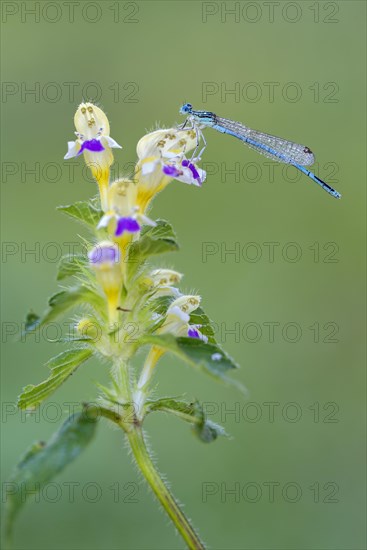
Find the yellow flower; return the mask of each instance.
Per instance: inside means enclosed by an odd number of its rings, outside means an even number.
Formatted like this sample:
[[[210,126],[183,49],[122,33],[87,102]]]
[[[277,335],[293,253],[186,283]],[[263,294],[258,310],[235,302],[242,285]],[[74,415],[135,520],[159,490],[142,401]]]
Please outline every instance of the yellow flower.
[[[84,154],[84,158],[99,186],[101,201],[101,206],[104,211],[108,211],[108,189],[110,172],[110,168],[114,160],[111,148],[122,148],[119,144],[110,137],[110,128],[108,119],[104,112],[98,107],[91,103],[82,103],[78,108],[75,114],[74,118],[77,140],[68,142],[68,151],[63,159],[69,159]]]
[[[166,318],[164,323],[157,332],[160,334],[169,333],[173,334],[176,336],[191,336],[190,331],[192,327],[189,323],[190,319],[190,314],[200,306],[201,298],[200,296],[186,295],[178,298],[172,302],[167,310]]]
[[[120,266],[124,277],[126,267],[126,263],[128,256],[130,245],[134,238],[138,238],[142,225],[145,224],[155,226],[156,223],[143,214],[140,208],[137,204],[137,186],[131,181],[127,179],[119,179],[111,184],[108,190],[108,200],[110,208],[101,219],[97,227],[100,228],[104,227],[108,230],[110,237],[118,244],[121,255],[121,261]]]
[[[182,274],[176,271],[168,269],[156,269],[150,273],[149,277],[152,282],[151,287],[155,290],[154,299],[162,296],[173,296],[180,297],[180,292],[175,285],[179,284],[183,276]]]
[[[101,219],[97,227],[107,227],[115,237],[120,237],[124,234],[129,234],[138,233],[144,223],[155,227],[156,223],[140,212],[140,209],[137,203],[137,187],[130,179],[121,178],[112,183],[108,190],[108,200],[110,209]]]
[[[138,143],[137,148],[138,161],[135,176],[138,182],[138,195],[137,200],[139,205],[144,213],[154,195],[164,189],[174,176],[165,174],[163,167],[166,163],[169,164],[177,160],[181,160],[187,152],[195,148],[197,144],[197,139],[195,131],[191,129],[185,130],[181,130],[177,128],[160,129],[143,136]]]
[[[174,153],[183,151],[187,152],[193,149],[197,145],[196,136],[196,132],[192,129],[182,130],[178,128],[172,128],[168,129],[161,129],[148,133],[140,139],[137,145],[137,153],[139,161],[152,156],[164,156],[168,153]]]
[[[179,283],[184,275],[176,271],[168,269],[156,269],[150,274],[155,284],[161,286],[172,286]]]
[[[95,272],[97,280],[101,286],[107,298],[109,321],[111,325],[118,323],[118,309],[123,278],[120,264],[121,258],[119,247],[114,243],[110,241],[101,241],[88,253],[88,257],[90,265]]]

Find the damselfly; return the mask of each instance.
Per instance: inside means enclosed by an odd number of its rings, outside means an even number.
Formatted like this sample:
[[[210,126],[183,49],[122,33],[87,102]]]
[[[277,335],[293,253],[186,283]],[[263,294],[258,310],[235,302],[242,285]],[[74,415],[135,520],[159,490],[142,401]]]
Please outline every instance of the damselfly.
[[[261,154],[275,161],[292,165],[297,169],[309,177],[335,198],[340,198],[341,194],[319,178],[305,167],[313,164],[315,160],[313,153],[308,147],[251,129],[240,123],[227,119],[219,117],[212,112],[200,110],[193,110],[191,103],[185,103],[180,110],[180,114],[187,115],[187,119],[183,127],[190,122],[204,142],[204,149],[207,144],[200,130],[204,127],[210,127],[224,134],[230,135],[240,140]]]

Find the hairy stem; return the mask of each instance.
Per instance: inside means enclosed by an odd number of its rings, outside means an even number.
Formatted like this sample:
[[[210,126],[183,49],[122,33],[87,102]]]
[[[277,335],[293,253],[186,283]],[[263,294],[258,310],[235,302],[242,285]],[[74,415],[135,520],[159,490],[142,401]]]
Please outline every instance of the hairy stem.
[[[153,463],[148,451],[144,438],[143,432],[140,426],[135,426],[126,433],[134,456],[139,467],[149,485],[186,543],[190,550],[203,550],[206,548],[198,536],[159,474]]]
[[[122,358],[115,360],[114,367],[113,376],[118,387],[119,391],[119,396],[126,402],[132,402],[131,398],[130,387],[131,383],[129,373],[129,366],[127,361]]]
[[[132,403],[133,409],[128,422],[122,418],[110,418],[123,428],[129,441],[134,456],[137,464],[143,475],[161,504],[187,545],[190,550],[205,550],[205,547],[186,516],[171,493],[154,465],[147,448],[141,424],[136,414],[136,404],[133,403],[133,393],[129,373],[129,363],[120,359],[115,361],[115,378],[122,389],[128,402]]]

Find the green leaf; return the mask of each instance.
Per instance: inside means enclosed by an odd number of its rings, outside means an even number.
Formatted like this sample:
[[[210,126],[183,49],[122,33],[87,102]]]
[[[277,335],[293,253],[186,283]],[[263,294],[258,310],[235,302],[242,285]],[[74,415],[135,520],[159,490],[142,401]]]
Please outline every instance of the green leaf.
[[[71,205],[63,206],[58,207],[57,209],[69,216],[77,220],[85,225],[90,229],[96,230],[97,225],[103,215],[103,213],[100,207],[100,202],[98,197],[96,197],[87,201],[79,201]]]
[[[48,302],[49,310],[46,314],[44,323],[51,320],[63,313],[67,310],[81,302],[88,301],[94,294],[89,287],[81,286],[77,286],[75,287],[71,287],[58,292],[51,297]]]
[[[141,233],[141,238],[145,236],[149,236],[154,239],[162,239],[164,238],[176,240],[176,235],[171,224],[167,221],[162,219],[158,219],[155,221],[156,225],[152,226],[147,225],[143,226]]]
[[[190,422],[195,422],[196,419],[195,414],[195,403],[189,403],[184,401],[180,401],[174,398],[162,398],[155,400],[147,400],[146,404],[148,413],[159,410],[159,411],[168,412],[172,413],[181,418]]]
[[[103,309],[104,305],[103,298],[87,286],[80,285],[62,290],[51,296],[48,303],[49,307],[43,315],[39,316],[32,312],[27,315],[24,328],[24,334],[28,334],[52,321],[70,309],[82,303],[87,303],[99,309]]]
[[[176,236],[171,225],[166,220],[157,220],[157,224],[155,227],[145,226],[142,231],[139,240],[131,244],[129,248],[128,264],[130,278],[135,272],[140,264],[150,256],[168,252],[177,251],[179,247],[176,241]]]
[[[83,272],[83,269],[88,263],[85,255],[80,254],[74,255],[67,255],[61,258],[58,268],[57,280],[62,280],[68,277],[79,275]]]
[[[14,522],[23,505],[31,494],[38,494],[45,486],[51,480],[79,455],[92,439],[95,433],[97,422],[97,417],[86,410],[70,416],[47,445],[41,442],[33,444],[19,462],[9,482],[5,483],[4,494],[6,498],[4,527],[6,542],[10,547]]]
[[[223,427],[207,419],[202,406],[199,402],[188,403],[183,401],[179,401],[173,398],[162,398],[160,399],[147,401],[147,412],[160,411],[171,413],[188,422],[193,424],[195,434],[199,437],[200,440],[206,443],[214,441],[219,435],[226,435],[225,431]]]
[[[170,334],[162,335],[144,335],[139,341],[139,345],[150,344],[157,346],[173,353],[195,368],[200,368],[209,374],[229,384],[234,385],[243,392],[247,393],[242,384],[231,379],[226,376],[228,372],[239,368],[233,359],[217,345],[212,343],[206,343],[202,340],[194,338],[184,337],[175,337]]]
[[[193,311],[190,315],[190,325],[200,325],[199,330],[204,335],[208,338],[208,342],[213,344],[217,344],[214,331],[212,326],[212,322],[201,307],[200,307]]]
[[[24,409],[34,408],[53,392],[84,362],[93,354],[92,350],[85,348],[68,350],[61,353],[47,362],[46,366],[51,369],[50,376],[43,382],[35,386],[31,385],[26,386],[18,399],[18,404],[19,408]]]

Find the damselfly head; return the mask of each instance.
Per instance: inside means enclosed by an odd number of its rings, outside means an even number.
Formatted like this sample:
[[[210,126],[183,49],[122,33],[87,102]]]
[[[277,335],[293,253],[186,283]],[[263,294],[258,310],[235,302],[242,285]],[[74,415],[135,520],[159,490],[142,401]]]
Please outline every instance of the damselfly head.
[[[192,112],[192,105],[190,103],[186,103],[181,107],[179,112],[184,115],[189,114]]]

